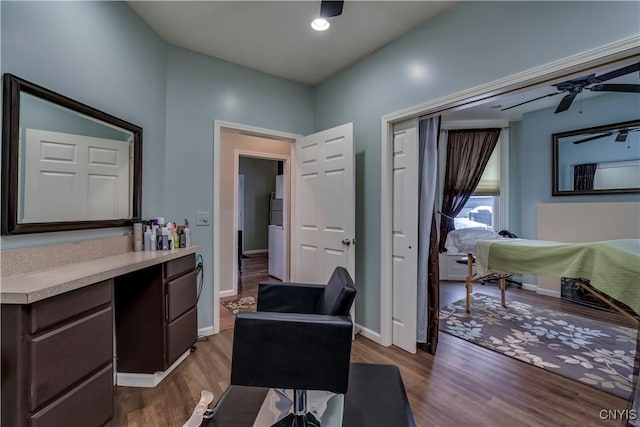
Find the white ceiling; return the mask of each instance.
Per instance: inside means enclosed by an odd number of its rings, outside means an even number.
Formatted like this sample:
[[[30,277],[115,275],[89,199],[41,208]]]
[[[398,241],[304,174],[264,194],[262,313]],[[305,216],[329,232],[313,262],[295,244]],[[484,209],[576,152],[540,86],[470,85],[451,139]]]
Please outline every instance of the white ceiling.
[[[310,28],[310,21],[319,14],[320,0],[286,1],[128,1],[129,6],[165,39],[168,43],[301,83],[314,85],[340,71],[455,5],[456,1],[345,1],[342,15],[330,18],[331,28],[324,32],[316,32]],[[542,99],[505,111],[499,109],[548,94],[559,92],[554,86],[547,85],[492,99],[467,107],[445,112],[441,115],[445,121],[494,120],[517,121],[528,112],[557,106],[565,93]],[[582,77],[591,73],[602,74],[640,60],[635,58],[615,64],[579,73],[558,81]],[[640,84],[640,73],[636,72],[606,82]],[[570,109],[579,108],[580,101],[606,92],[585,91],[575,99]]]
[[[170,44],[188,49],[301,83],[314,85],[356,62],[395,39],[428,21],[445,10],[455,5],[455,1],[345,1],[342,15],[329,19],[332,28],[323,32],[314,31],[310,26],[311,21],[319,15],[320,0],[306,1],[127,1],[128,5],[162,37]]]

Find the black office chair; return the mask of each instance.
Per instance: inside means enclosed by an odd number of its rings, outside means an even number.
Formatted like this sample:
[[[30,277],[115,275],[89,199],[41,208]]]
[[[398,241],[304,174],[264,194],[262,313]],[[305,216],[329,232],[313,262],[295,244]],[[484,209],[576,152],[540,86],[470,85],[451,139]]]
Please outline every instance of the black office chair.
[[[356,294],[355,286],[348,272],[343,267],[337,267],[326,285],[318,285],[287,283],[261,283],[259,287],[256,312],[239,312],[235,321],[231,375],[231,385],[266,387],[280,389],[293,389],[293,411],[274,426],[319,426],[318,420],[307,410],[306,390],[321,390],[343,394],[347,392],[353,324],[349,312]]]

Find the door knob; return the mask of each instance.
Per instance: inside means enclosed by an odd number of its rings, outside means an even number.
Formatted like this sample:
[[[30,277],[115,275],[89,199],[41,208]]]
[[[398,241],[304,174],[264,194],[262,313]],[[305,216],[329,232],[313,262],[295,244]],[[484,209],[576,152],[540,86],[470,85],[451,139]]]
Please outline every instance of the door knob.
[[[343,239],[341,243],[346,246],[350,246],[351,242],[349,239]]]

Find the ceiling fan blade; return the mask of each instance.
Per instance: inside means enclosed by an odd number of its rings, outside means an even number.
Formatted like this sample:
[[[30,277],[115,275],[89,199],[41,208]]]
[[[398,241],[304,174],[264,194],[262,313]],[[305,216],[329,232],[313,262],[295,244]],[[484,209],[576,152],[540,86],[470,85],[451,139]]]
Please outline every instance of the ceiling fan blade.
[[[633,64],[621,68],[601,75],[596,78],[599,82],[603,82],[617,77],[631,73],[635,71],[640,71],[640,62]]]
[[[615,139],[616,142],[625,142],[627,139],[629,131],[627,130],[623,130],[619,132]]]
[[[554,92],[556,93],[552,93],[535,98],[518,104],[501,109],[500,111],[505,111],[522,105],[541,99],[548,97],[554,96],[559,94],[562,92]]]
[[[613,135],[613,132],[609,132],[607,133],[598,135],[575,141],[573,141],[574,144],[578,144],[606,137]]]
[[[342,13],[344,1],[330,1],[322,0],[321,3],[320,13],[320,17],[325,18],[333,17],[338,16]]]
[[[640,93],[640,84],[598,84],[587,89],[593,91],[604,91],[619,92],[636,93]]]
[[[577,95],[577,93],[571,93],[563,97],[563,98],[553,114],[565,111],[570,107],[573,101]]]

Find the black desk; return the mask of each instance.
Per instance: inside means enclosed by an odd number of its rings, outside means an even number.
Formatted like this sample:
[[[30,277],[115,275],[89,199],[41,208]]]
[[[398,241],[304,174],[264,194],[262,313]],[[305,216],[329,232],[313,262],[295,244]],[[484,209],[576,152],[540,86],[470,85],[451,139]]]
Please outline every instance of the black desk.
[[[409,404],[399,370],[396,366],[386,365],[353,363],[350,368],[349,389],[345,396],[344,409],[343,427],[415,427],[415,423]],[[268,391],[267,387],[263,388],[239,386],[230,386],[218,401],[216,413],[214,419],[202,422],[201,427],[251,427]]]

